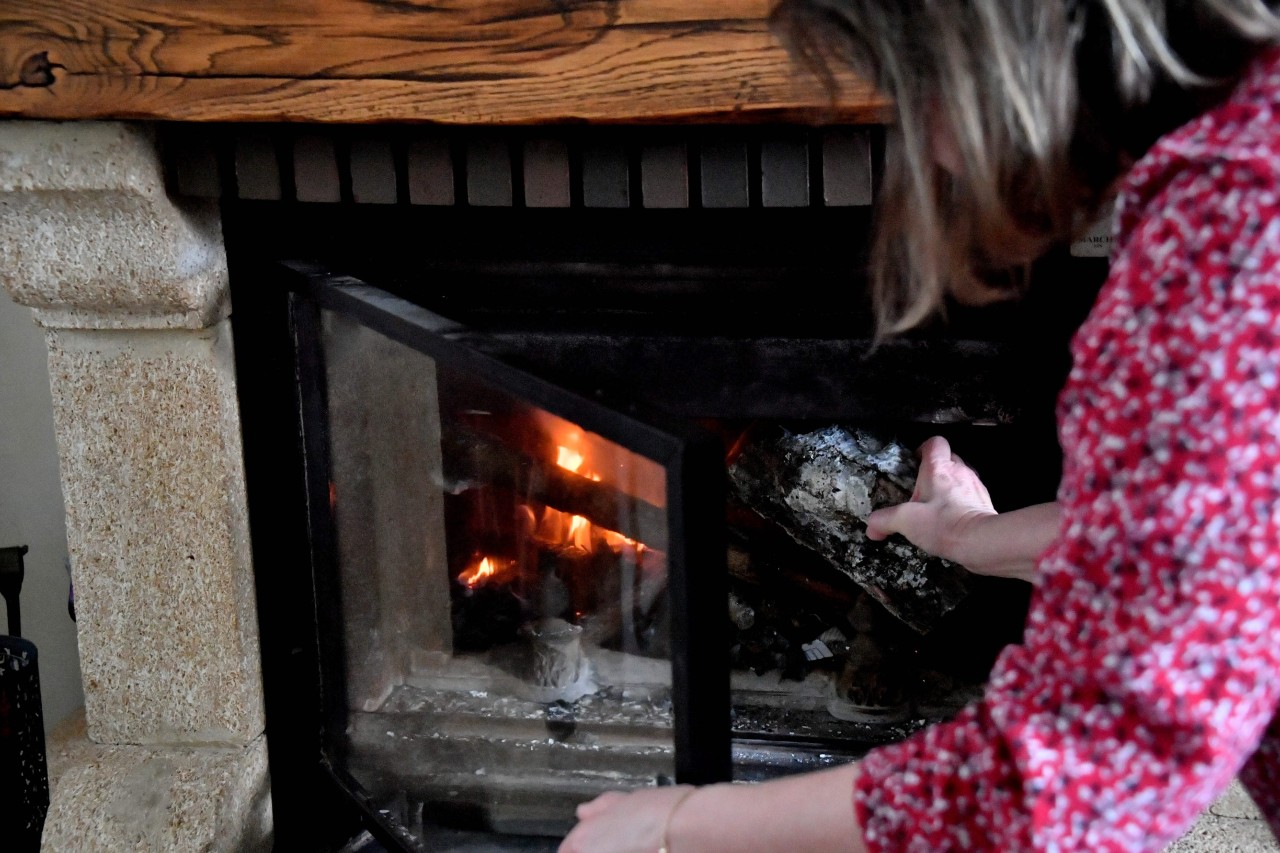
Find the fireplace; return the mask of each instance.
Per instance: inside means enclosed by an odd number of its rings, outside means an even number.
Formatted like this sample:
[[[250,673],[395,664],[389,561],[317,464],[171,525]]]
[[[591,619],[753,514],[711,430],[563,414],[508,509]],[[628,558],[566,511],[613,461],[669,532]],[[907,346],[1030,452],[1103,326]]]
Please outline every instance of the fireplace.
[[[767,2],[726,13],[716,4],[474,4],[338,2],[323,16],[308,4],[245,10],[216,0],[198,15],[141,14],[109,0],[69,31],[55,9],[20,4],[8,21],[0,111],[13,118],[0,141],[0,280],[46,332],[86,700],[87,735],[51,741],[53,798],[43,841],[48,848],[260,849],[275,831],[281,849],[332,849],[363,824],[390,843],[421,844],[425,801],[361,786],[325,745],[336,730],[324,697],[345,694],[326,667],[317,591],[310,507],[324,507],[328,490],[308,496],[290,305],[278,262],[298,258],[361,279],[482,333],[472,342],[489,355],[595,399],[599,390],[725,437],[754,422],[805,436],[837,424],[913,439],[942,430],[981,471],[1000,506],[1048,498],[1058,467],[1049,413],[1066,364],[1065,342],[1106,265],[1058,251],[1032,272],[1041,285],[1018,309],[953,314],[950,327],[870,349],[863,311],[823,310],[857,283],[873,174],[856,166],[863,127],[813,131],[808,125],[887,121],[891,107],[862,81],[841,74],[836,97],[802,76],[767,32]],[[891,616],[873,654],[891,659],[864,687],[900,708],[905,684],[874,690],[878,677],[922,656],[968,666],[975,679],[1012,631],[1003,619],[1020,610],[1018,590],[982,582],[922,640]],[[725,659],[741,674],[744,647],[767,668],[774,640],[738,636],[769,624],[763,604],[735,592]],[[555,848],[551,836],[481,835],[433,824],[435,849]],[[831,760],[811,742],[776,740],[793,757]],[[741,773],[750,743],[734,728],[730,773]],[[595,308],[592,329],[563,334],[582,304]],[[491,328],[470,312],[501,307],[510,320]],[[226,248],[230,250],[236,353],[232,359]],[[741,548],[730,540],[725,566],[742,574]],[[572,738],[562,718],[553,736]]]
[[[308,327],[299,313],[314,274],[436,316],[434,332],[456,350],[527,377],[516,384],[558,387],[538,408],[662,465],[670,489],[670,441],[700,435],[722,477],[740,462],[737,439],[819,435],[835,426],[897,437],[906,448],[935,430],[947,433],[1008,507],[1051,496],[1058,457],[1049,412],[1066,365],[1065,339],[1090,300],[1102,264],[1057,253],[1032,273],[1042,285],[1018,306],[952,314],[951,324],[873,347],[857,273],[870,221],[865,205],[827,202],[827,137],[790,128],[703,129],[673,143],[671,129],[629,130],[614,170],[587,170],[592,130],[529,129],[529,135],[565,135],[562,206],[541,208],[528,188],[529,152],[553,150],[516,134],[478,147],[463,130],[429,146],[408,131],[208,130],[164,135],[171,183],[166,195],[149,133],[129,127],[26,127],[7,148],[14,174],[62,193],[14,190],[7,246],[44,252],[23,227],[67,206],[73,224],[47,252],[77,260],[71,268],[19,253],[9,285],[48,327],[60,442],[67,454],[68,505],[93,754],[56,783],[48,839],[80,839],[84,823],[121,812],[112,791],[167,804],[168,825],[130,824],[121,831],[263,840],[272,808],[282,849],[327,849],[365,824],[391,842],[436,845],[503,842],[547,849],[566,819],[561,811],[476,808],[396,780],[384,786],[341,748],[356,714],[381,714],[415,669],[439,662],[443,634],[418,659],[396,652],[344,679],[343,597],[326,594],[342,577],[332,512],[360,493],[310,474],[302,437],[327,453],[313,391],[302,395],[298,377],[329,378],[299,358]],[[814,557],[762,558],[795,551],[767,525],[751,526],[729,499],[685,501],[710,516],[695,528],[726,539],[697,565],[726,567],[699,575],[730,587],[686,618],[646,619],[633,583],[632,629],[671,625],[625,647],[617,631],[601,647],[662,662],[671,672],[669,744],[643,772],[645,785],[712,774],[748,779],[844,759],[946,711],[915,689],[920,672],[942,672],[965,689],[1018,629],[1021,589],[975,581],[964,601],[923,635],[877,609]],[[606,673],[576,613],[534,617],[521,604],[508,669],[528,673],[536,641],[550,657],[577,637],[592,673]],[[645,162],[651,139],[683,153],[685,169],[669,168],[687,207],[649,207]],[[589,519],[594,526],[666,554],[669,601],[678,566],[693,567],[691,540],[669,536],[681,502],[666,496],[667,541],[646,541],[616,519]],[[578,700],[540,696],[538,726],[561,745],[588,734]],[[842,719],[826,695],[804,694],[810,666],[825,671],[862,719]],[[805,192],[765,192],[779,149],[802,154],[785,187],[809,177]],[[673,638],[695,627],[707,630],[708,669],[699,678]],[[506,195],[471,179],[492,153],[506,154]],[[628,207],[598,207],[600,175],[626,176]],[[622,417],[666,436],[646,451],[609,425]],[[779,718],[744,713],[744,696],[777,686]],[[558,498],[521,501],[538,519],[576,509]],[[679,691],[680,670],[700,687],[721,685],[721,702]],[[533,459],[573,476],[602,472],[558,456]],[[442,572],[451,614],[467,560]],[[421,151],[444,152],[433,183],[421,183]],[[235,310],[229,330],[222,250],[224,234]],[[601,557],[620,580],[629,547]],[[120,613],[146,629],[119,643]],[[108,242],[75,238],[121,220]],[[681,750],[700,713],[709,736]],[[50,134],[68,148],[61,160],[45,155]],[[774,147],[775,136],[799,133],[808,142]],[[703,766],[697,748],[728,742]],[[328,144],[328,172],[307,159]],[[719,169],[729,148],[743,153],[733,169]],[[758,556],[742,539],[773,540]],[[712,192],[727,174],[738,194]],[[845,674],[853,646],[864,668]],[[494,716],[471,707],[472,725]],[[806,729],[805,712],[829,728]],[[421,186],[454,190],[425,198]],[[549,678],[557,690],[578,680]]]
[[[208,150],[224,179],[204,186],[221,195],[229,258],[253,543],[263,611],[264,674],[272,767],[315,769],[305,781],[273,784],[279,839],[333,839],[351,815],[406,849],[484,843],[542,850],[571,825],[574,805],[605,790],[675,782],[762,779],[848,760],[953,713],[977,693],[1000,647],[1017,639],[1028,592],[1016,583],[967,577],[944,566],[924,585],[946,600],[910,605],[847,571],[770,510],[768,468],[782,440],[911,448],[936,431],[948,435],[1008,507],[1052,498],[1059,466],[1050,410],[1066,366],[1066,339],[1100,280],[1101,262],[1057,253],[1031,273],[1045,285],[1021,304],[952,312],[950,323],[875,345],[859,277],[870,220],[866,205],[825,203],[829,131],[757,128],[726,143],[723,130],[628,129],[613,174],[629,194],[625,206],[604,207],[591,171],[620,132],[531,129],[499,139],[456,134],[426,146],[408,133],[335,137],[331,201],[311,203],[303,159],[316,149],[315,134],[279,129],[247,148],[242,134],[212,135]],[[563,207],[538,207],[530,179],[548,133],[561,141],[567,178]],[[676,150],[685,207],[645,206],[660,194],[646,166],[654,149]],[[415,204],[415,151],[441,151],[449,203]],[[737,146],[743,151],[743,207],[714,207],[715,159]],[[771,144],[781,136],[800,157],[786,185],[800,203],[781,207]],[[382,204],[371,203],[360,151],[384,150]],[[491,203],[492,152],[512,170],[497,186],[525,188]],[[181,146],[172,179],[190,184],[192,145]],[[333,805],[317,823],[315,801]]]
[[[313,533],[320,634],[340,639],[339,649],[322,649],[321,668],[340,693],[324,696],[328,718],[326,754],[377,800],[406,799],[427,824],[516,835],[565,833],[577,804],[604,790],[681,779],[709,781],[727,774],[728,750],[724,687],[715,676],[716,633],[705,618],[722,600],[724,546],[715,547],[719,453],[688,430],[623,415],[480,355],[441,336],[442,318],[345,277],[311,271],[293,309],[302,363],[324,367],[302,373]]]

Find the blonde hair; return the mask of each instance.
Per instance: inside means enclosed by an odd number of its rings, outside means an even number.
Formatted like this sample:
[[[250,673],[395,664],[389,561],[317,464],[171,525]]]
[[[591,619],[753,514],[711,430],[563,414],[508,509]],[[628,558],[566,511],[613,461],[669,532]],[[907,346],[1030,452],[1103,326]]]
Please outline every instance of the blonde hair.
[[[1081,232],[1097,214],[1117,176],[1155,140],[1225,95],[1260,48],[1280,38],[1280,22],[1264,0],[781,0],[772,21],[796,57],[834,86],[833,68],[847,63],[866,76],[895,102],[898,120],[888,128],[885,169],[872,256],[871,285],[880,333],[903,331],[939,313],[949,295],[963,302],[981,302],[1018,289],[1026,265],[1049,246]],[[940,139],[958,160],[953,174],[936,163]]]

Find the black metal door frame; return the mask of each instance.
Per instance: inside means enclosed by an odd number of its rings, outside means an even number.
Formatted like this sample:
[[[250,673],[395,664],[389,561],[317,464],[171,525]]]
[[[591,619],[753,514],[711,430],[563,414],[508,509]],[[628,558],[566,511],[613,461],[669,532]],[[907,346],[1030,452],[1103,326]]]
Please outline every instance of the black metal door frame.
[[[347,712],[343,687],[342,609],[336,562],[335,535],[329,499],[330,465],[319,310],[337,311],[458,371],[463,371],[661,464],[666,470],[671,546],[668,551],[676,782],[699,784],[729,780],[732,771],[727,637],[715,615],[722,612],[726,595],[723,457],[719,441],[683,421],[629,407],[627,413],[581,396],[450,339],[449,334],[466,332],[456,323],[362,281],[315,264],[286,262],[278,268],[290,293],[290,318],[296,355],[297,399],[306,482],[306,499],[315,612],[315,652],[319,667],[321,725],[328,731],[345,731]],[[404,850],[420,849],[403,830],[374,808],[356,782],[342,770],[343,760],[332,751],[338,740],[321,738],[321,769],[353,803],[383,843]]]

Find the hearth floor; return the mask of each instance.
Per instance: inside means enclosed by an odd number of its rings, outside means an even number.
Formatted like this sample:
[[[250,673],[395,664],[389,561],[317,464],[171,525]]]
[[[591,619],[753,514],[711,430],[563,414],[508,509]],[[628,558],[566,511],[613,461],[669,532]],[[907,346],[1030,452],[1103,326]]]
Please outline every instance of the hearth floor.
[[[1166,853],[1280,853],[1280,843],[1272,836],[1266,823],[1241,786],[1235,783],[1206,811],[1187,834],[1168,848]],[[68,767],[88,762],[96,752],[105,748],[88,742],[82,710],[50,732],[47,748],[51,788],[55,788],[62,774]],[[551,853],[557,845],[554,839],[534,838],[515,840],[513,844],[498,846],[492,841],[479,841],[457,832],[446,847],[438,848],[453,853]],[[385,853],[385,849],[369,836],[351,840],[350,853]]]
[[[1233,782],[1229,790],[1203,814],[1184,837],[1166,849],[1166,853],[1275,853],[1280,850],[1280,844],[1271,833],[1266,822],[1238,782]],[[454,853],[553,853],[557,842],[544,838],[515,839],[500,845],[490,841],[478,841],[458,832],[455,837],[440,840],[446,843],[437,849]],[[365,833],[350,842],[341,853],[386,853],[385,849]]]

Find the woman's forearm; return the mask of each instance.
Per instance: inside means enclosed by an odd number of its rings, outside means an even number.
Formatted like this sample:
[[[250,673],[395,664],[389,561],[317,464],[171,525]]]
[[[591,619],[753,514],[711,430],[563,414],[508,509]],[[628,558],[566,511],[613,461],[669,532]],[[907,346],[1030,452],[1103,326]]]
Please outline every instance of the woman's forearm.
[[[722,784],[701,788],[679,806],[670,823],[669,853],[748,853],[785,850],[862,853],[866,850],[854,812],[853,800],[857,766],[850,764],[819,772],[802,774],[761,784]]]
[[[1035,583],[1036,560],[1058,535],[1060,519],[1059,504],[1045,503],[997,514],[972,518],[958,534],[950,557],[976,573],[1004,577],[1016,577]]]

